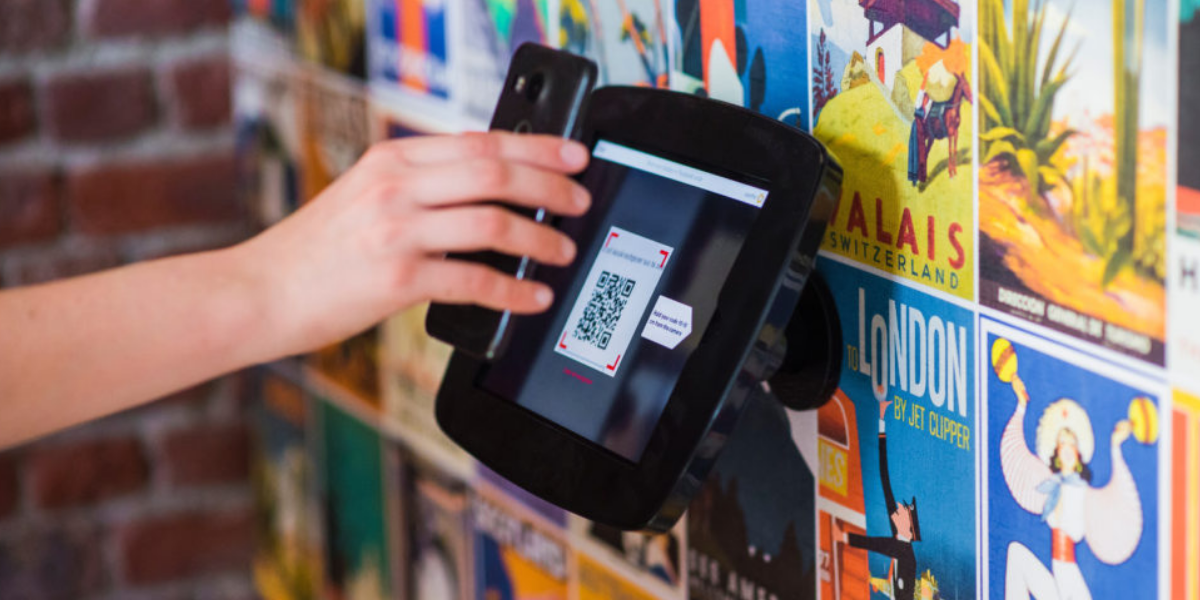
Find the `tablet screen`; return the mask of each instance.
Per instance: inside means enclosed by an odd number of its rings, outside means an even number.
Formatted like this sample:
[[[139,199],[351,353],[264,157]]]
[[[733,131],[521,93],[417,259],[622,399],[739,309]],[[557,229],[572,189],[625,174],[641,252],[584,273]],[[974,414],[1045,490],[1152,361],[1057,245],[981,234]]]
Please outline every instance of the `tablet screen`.
[[[568,268],[541,267],[538,278],[553,287],[557,299],[552,309],[541,315],[517,319],[508,351],[483,372],[479,385],[631,461],[639,460],[671,395],[683,367],[707,330],[717,305],[717,297],[768,193],[760,187],[601,139],[593,149],[593,161],[582,181],[593,194],[593,209],[583,218],[564,220],[560,228],[579,243],[576,262]]]

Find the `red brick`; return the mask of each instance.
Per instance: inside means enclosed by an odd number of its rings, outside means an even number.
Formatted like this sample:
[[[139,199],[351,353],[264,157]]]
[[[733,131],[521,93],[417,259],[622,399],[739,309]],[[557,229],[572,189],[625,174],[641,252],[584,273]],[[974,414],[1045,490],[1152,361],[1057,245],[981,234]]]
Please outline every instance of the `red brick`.
[[[53,238],[59,233],[61,220],[59,206],[60,184],[54,174],[48,171],[27,170],[23,171],[0,173],[0,248]]]
[[[170,85],[178,111],[177,118],[180,125],[188,129],[204,129],[230,123],[231,112],[230,68],[228,55],[219,56],[187,61],[174,66],[169,74]]]
[[[83,6],[84,23],[83,28],[86,33],[99,37],[160,36],[183,33],[206,27],[219,26],[228,23],[231,13],[229,0],[87,0]]]
[[[117,266],[121,263],[119,256],[115,248],[110,246],[69,246],[40,252],[5,256],[0,261],[4,284],[9,287],[35,284],[73,276],[81,275]]]
[[[253,520],[249,509],[224,512],[192,512],[142,520],[124,526],[119,539],[120,550],[123,556],[124,576],[127,583],[138,585],[159,583],[225,571],[247,569],[253,550]]]
[[[98,142],[129,137],[150,128],[156,121],[156,106],[151,74],[147,69],[134,68],[99,72],[81,72],[55,75],[46,85],[45,94],[47,124],[51,135],[60,142]]]
[[[64,42],[70,30],[71,18],[66,0],[0,0],[0,52],[24,52],[55,47]]]
[[[33,91],[32,86],[27,78],[5,80],[0,83],[0,144],[18,141],[26,138],[36,131],[37,123],[33,100]]]
[[[162,458],[166,461],[169,480],[173,485],[182,487],[247,481],[249,458],[247,433],[244,425],[230,425],[206,425],[174,432],[168,435],[164,443]]]
[[[81,232],[107,234],[149,230],[162,226],[218,222],[240,220],[243,214],[236,193],[236,167],[231,153],[164,161],[100,166],[69,174],[67,180],[67,206],[71,224]]]
[[[105,569],[102,551],[103,537],[97,526],[68,526],[58,523],[23,524],[16,535],[7,535],[0,539],[0,589],[4,598],[64,600],[90,596],[101,591],[105,585]]]
[[[36,504],[44,508],[61,508],[95,503],[142,489],[148,481],[149,469],[140,443],[134,438],[114,439],[48,446],[33,449],[29,455],[30,482]]]
[[[15,512],[19,502],[20,492],[16,462],[10,453],[0,454],[0,521]]]

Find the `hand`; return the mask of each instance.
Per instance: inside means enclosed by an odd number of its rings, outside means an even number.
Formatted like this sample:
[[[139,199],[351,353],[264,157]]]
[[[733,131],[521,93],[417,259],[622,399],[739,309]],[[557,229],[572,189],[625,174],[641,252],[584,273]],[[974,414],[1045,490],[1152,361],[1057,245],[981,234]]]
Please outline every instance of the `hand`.
[[[893,402],[890,400],[880,400],[879,403],[879,415],[880,420],[884,420],[885,418],[887,407]]]
[[[1120,445],[1130,437],[1132,430],[1130,422],[1127,420],[1121,420],[1115,425],[1111,439],[1113,445]]]
[[[1019,406],[1023,408],[1026,406],[1029,400],[1029,395],[1023,381],[1018,377],[1014,375],[1012,382],[1012,386],[1018,400]]]
[[[370,149],[358,163],[294,215],[236,249],[261,281],[276,347],[268,354],[283,355],[304,352],[344,339],[406,307],[423,302],[474,303],[494,309],[528,313],[544,311],[552,302],[552,291],[544,284],[516,279],[482,265],[443,259],[444,253],[493,250],[553,265],[568,265],[577,251],[568,236],[498,206],[480,204],[494,199],[526,207],[543,207],[559,215],[581,216],[591,204],[587,190],[566,175],[582,170],[589,158],[583,145],[551,137],[489,133],[415,138],[380,143]]]
[[[840,521],[835,517],[831,517],[831,537],[834,542],[846,544],[848,541],[848,534],[841,526]]]

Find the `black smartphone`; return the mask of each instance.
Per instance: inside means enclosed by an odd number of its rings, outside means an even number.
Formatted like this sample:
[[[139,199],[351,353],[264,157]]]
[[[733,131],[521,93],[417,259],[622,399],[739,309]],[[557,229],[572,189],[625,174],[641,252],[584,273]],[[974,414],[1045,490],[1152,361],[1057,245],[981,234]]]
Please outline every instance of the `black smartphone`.
[[[598,68],[592,61],[583,57],[532,43],[524,43],[514,54],[489,129],[525,133],[548,134],[569,138],[577,137],[590,93],[596,82]],[[497,311],[474,305],[435,304],[431,306],[426,319],[426,329],[429,334],[476,358],[491,360],[502,355],[507,344],[512,314],[508,311]],[[532,278],[535,265],[528,257],[518,257],[493,252],[451,253],[446,259],[478,262],[521,279]],[[508,208],[540,222],[548,218],[545,209]]]

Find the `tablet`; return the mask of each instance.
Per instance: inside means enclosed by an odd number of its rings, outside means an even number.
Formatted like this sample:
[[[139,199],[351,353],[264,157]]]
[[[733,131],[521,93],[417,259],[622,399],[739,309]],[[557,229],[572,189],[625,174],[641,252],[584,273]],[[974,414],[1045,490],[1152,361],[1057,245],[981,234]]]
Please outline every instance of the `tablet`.
[[[781,337],[812,264],[840,188],[840,169],[818,142],[796,129],[735,106],[678,92],[609,86],[593,93],[582,140],[592,148],[592,162],[579,179],[593,194],[593,208],[583,217],[562,219],[557,226],[578,243],[577,261],[565,268],[540,267],[537,278],[553,288],[557,298],[548,312],[516,320],[508,352],[489,364],[456,352],[437,397],[437,418],[445,432],[492,469],[539,496],[590,519],[625,529],[666,530],[680,516],[713,462],[745,401],[761,384],[782,354]]]

